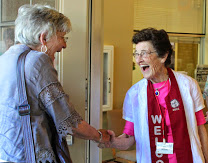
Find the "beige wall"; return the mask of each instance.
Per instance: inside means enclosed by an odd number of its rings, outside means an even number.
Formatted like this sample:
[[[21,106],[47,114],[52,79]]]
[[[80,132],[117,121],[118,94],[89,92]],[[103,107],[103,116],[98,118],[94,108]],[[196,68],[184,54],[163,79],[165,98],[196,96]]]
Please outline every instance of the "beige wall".
[[[132,85],[133,85],[142,79],[143,79],[143,76],[139,66],[136,64],[135,59],[133,59],[135,63],[135,70],[132,71]]]
[[[114,47],[114,84],[113,109],[121,109],[125,95],[128,89],[131,87],[132,83],[132,47],[133,47],[131,41],[133,34],[133,24],[134,12],[133,8],[134,0],[113,0],[115,1],[109,0],[104,0],[104,45],[113,45]]]
[[[88,5],[86,0],[76,0],[78,1],[70,0],[60,0],[60,9],[64,14],[70,18],[72,25],[72,30],[69,35],[69,40],[67,43],[67,48],[63,52],[63,59],[62,57],[63,64],[61,67],[62,80],[64,89],[69,96],[70,101],[74,106],[78,113],[85,119],[85,82],[86,68],[87,46],[88,48],[87,39],[88,39],[87,35],[88,31],[87,20],[87,13]],[[74,144],[71,146],[69,146],[70,154],[74,163],[84,163],[86,159],[86,153],[85,149],[86,145],[86,141],[82,140],[83,139],[74,138]]]
[[[203,2],[204,0],[172,0],[166,1],[168,0],[135,0],[135,21],[134,25],[135,29],[141,29],[146,28],[151,26],[152,27],[159,29],[164,29],[169,32],[188,33],[201,33],[202,31],[203,19],[201,19],[203,15]]]

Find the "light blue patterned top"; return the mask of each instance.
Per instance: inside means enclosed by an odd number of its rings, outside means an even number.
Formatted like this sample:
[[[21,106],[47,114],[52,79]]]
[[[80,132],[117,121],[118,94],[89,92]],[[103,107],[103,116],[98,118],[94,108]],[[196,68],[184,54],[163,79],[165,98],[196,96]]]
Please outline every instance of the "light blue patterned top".
[[[65,138],[67,134],[72,134],[71,127],[76,127],[82,120],[82,119],[69,102],[68,98],[58,80],[57,73],[53,66],[52,60],[44,53],[31,50],[26,57],[25,66],[26,86],[28,99],[31,109],[31,122],[35,148],[36,158],[38,163],[47,161],[51,163],[54,162],[56,163],[55,154],[52,146],[54,145],[53,138],[53,134],[51,128],[56,128],[60,138]],[[17,111],[18,101],[18,97],[16,77],[16,65],[19,54],[30,48],[25,45],[14,45],[0,57],[0,129],[0,159],[12,162],[25,162],[22,128],[19,115]]]

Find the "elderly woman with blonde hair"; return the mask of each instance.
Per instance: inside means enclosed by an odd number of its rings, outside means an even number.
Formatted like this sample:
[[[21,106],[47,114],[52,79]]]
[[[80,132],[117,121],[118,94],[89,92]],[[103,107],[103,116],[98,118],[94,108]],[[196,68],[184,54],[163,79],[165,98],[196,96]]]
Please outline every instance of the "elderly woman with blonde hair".
[[[97,142],[105,142],[109,140],[109,135],[103,130],[97,130],[89,125],[75,110],[69,100],[67,95],[64,91],[62,86],[58,80],[57,73],[53,66],[54,56],[56,52],[60,52],[62,49],[67,47],[66,43],[67,39],[66,34],[70,32],[71,26],[70,20],[65,16],[49,6],[39,5],[22,5],[19,9],[17,18],[15,22],[15,45],[9,48],[0,58],[0,132],[0,159],[5,161],[14,162],[25,162],[25,158],[23,130],[17,108],[18,104],[17,77],[16,76],[17,66],[16,66],[18,58],[23,52],[28,51],[25,61],[25,75],[27,95],[28,101],[30,105],[30,112],[32,133],[34,144],[36,163],[47,162],[52,163],[63,162],[62,157],[58,153],[55,138],[58,137],[59,141],[67,147],[65,139],[68,134],[72,135],[76,137],[89,140],[93,140]],[[68,160],[63,161],[65,162],[72,162],[67,149],[67,153],[66,153]]]

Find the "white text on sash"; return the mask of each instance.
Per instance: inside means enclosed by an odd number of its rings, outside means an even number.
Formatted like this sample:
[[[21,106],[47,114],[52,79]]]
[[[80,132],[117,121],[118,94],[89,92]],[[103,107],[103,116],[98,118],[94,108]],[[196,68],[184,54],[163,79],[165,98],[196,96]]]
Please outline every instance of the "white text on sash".
[[[159,115],[151,115],[152,120],[153,124],[156,124],[156,122],[160,124],[161,124],[162,118],[162,116],[161,115],[157,116]],[[158,135],[162,135],[162,131],[161,133],[162,129],[161,131],[161,126],[154,126],[154,134],[155,136]],[[156,152],[155,150],[155,154],[158,159],[162,157],[163,155],[164,154],[160,154],[156,153]],[[155,144],[155,146],[158,141],[158,137],[155,137]],[[157,160],[156,163],[165,163],[161,160]]]

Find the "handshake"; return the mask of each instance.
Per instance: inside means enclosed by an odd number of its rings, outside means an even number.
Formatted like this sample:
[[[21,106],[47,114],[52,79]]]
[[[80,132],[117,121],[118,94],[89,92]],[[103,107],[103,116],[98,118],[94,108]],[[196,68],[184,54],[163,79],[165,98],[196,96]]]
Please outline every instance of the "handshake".
[[[112,145],[115,139],[115,133],[112,131],[111,130],[99,129],[98,132],[100,135],[100,140],[95,143],[98,143],[98,147],[101,148],[112,148]]]

